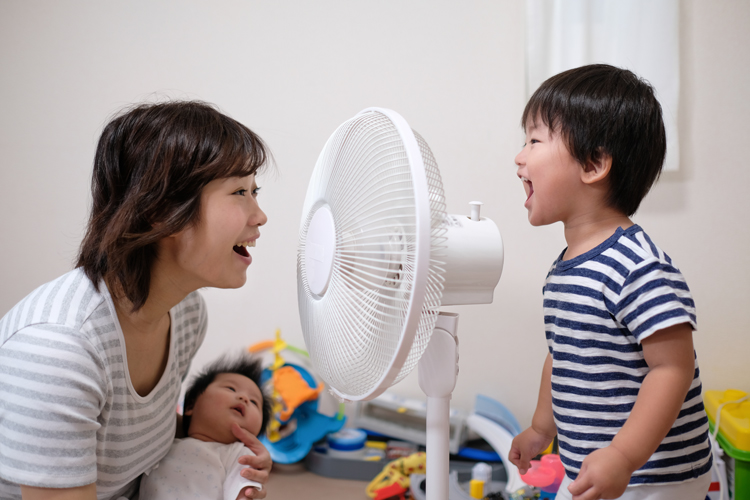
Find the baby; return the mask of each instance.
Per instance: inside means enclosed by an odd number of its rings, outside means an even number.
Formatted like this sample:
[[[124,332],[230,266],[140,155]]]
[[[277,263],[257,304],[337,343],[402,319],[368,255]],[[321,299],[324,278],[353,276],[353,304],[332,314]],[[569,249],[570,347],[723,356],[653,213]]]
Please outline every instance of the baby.
[[[253,455],[252,451],[239,442],[232,431],[232,427],[236,425],[257,436],[264,431],[271,415],[271,401],[260,388],[262,368],[259,360],[244,356],[234,360],[220,359],[212,364],[194,380],[185,395],[184,404],[183,429],[187,438],[175,439],[168,453],[151,472],[144,475],[141,481],[140,500],[162,500],[191,497],[206,499],[238,500],[245,497],[244,492],[249,487],[261,488],[261,484],[243,478],[239,473],[243,467],[237,459],[244,455]]]

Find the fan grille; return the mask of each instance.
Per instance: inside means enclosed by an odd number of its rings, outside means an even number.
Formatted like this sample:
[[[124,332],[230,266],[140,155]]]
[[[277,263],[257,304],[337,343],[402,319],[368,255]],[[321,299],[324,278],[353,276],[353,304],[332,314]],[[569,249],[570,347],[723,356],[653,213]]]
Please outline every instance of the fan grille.
[[[416,258],[416,207],[411,170],[403,138],[389,118],[377,111],[358,115],[340,126],[330,138],[319,158],[312,176],[303,212],[298,259],[298,298],[304,338],[317,373],[342,397],[353,400],[374,397],[384,374],[392,369],[398,349],[409,349],[409,354],[391,385],[403,379],[416,365],[428,344],[439,310],[443,286],[442,252],[445,242],[445,197],[437,165],[427,143],[414,132],[424,164],[429,196],[431,232],[430,260],[424,300],[416,332],[410,345],[400,345],[412,296]],[[336,228],[336,246],[329,287],[321,298],[312,293],[306,279],[305,264],[305,238],[310,221],[316,209],[326,204],[332,212]]]

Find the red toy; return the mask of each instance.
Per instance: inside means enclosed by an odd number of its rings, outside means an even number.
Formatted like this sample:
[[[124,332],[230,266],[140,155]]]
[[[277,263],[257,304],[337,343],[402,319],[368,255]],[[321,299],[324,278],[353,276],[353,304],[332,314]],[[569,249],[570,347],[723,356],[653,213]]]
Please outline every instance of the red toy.
[[[553,454],[550,454],[541,456],[541,460],[533,460],[529,462],[531,467],[526,474],[521,475],[521,479],[528,485],[540,488],[541,491],[547,493],[556,493],[565,475],[564,468],[560,460],[559,455]]]

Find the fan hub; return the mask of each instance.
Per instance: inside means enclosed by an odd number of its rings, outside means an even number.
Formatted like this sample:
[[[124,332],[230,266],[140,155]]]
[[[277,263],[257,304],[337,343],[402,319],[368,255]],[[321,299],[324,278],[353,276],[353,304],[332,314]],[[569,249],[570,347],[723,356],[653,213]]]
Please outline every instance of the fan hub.
[[[333,260],[336,242],[336,233],[333,215],[328,205],[323,205],[316,210],[309,223],[304,254],[305,258],[305,270],[308,284],[312,293],[319,297],[324,295],[329,285],[333,266]]]

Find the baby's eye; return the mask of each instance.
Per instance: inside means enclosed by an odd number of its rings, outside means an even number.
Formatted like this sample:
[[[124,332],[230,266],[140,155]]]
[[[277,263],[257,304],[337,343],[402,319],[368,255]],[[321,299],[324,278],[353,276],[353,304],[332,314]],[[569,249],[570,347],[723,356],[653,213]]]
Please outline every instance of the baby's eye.
[[[237,391],[233,388],[235,387],[230,386],[226,386],[227,389],[233,392],[235,392]]]
[[[259,402],[255,400],[252,400],[251,403],[257,407],[260,407]]]
[[[536,139],[531,139],[529,142],[532,144],[533,144],[540,142]]]

